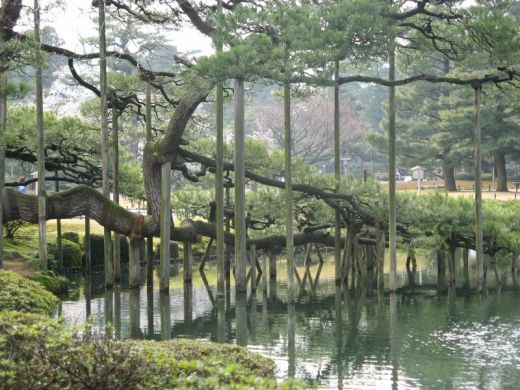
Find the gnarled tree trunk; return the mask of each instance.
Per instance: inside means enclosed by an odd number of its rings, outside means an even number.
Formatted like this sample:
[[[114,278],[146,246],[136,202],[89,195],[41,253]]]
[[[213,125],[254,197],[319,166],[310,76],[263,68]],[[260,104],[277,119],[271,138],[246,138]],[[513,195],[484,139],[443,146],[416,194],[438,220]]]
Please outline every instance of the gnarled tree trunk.
[[[494,164],[496,172],[496,177],[497,183],[496,192],[508,192],[507,178],[506,163],[505,154],[499,150],[494,153]]]

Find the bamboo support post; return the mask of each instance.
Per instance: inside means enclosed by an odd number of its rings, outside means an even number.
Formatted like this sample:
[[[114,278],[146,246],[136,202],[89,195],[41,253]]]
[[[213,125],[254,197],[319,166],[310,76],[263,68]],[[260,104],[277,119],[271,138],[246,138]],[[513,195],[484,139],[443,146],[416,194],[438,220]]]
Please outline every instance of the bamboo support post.
[[[140,288],[140,248],[143,240],[129,238],[128,242],[129,248],[129,286],[131,289]]]

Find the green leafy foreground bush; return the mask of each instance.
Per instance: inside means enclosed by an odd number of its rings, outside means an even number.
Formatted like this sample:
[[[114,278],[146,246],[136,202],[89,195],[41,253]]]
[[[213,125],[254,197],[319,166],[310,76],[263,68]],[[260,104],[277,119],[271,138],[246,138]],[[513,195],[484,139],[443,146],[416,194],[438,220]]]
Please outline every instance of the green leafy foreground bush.
[[[23,277],[12,271],[0,270],[0,310],[12,310],[16,311],[49,314],[56,309],[59,301],[54,295],[46,290],[41,284]]]
[[[199,389],[243,388],[268,389],[292,389],[302,387],[297,382],[278,385],[272,377],[275,366],[271,360],[251,353],[240,347],[193,341],[145,342],[138,341],[126,342],[102,339],[91,335],[88,329],[75,333],[67,329],[61,319],[52,319],[39,315],[3,311],[0,315],[0,388],[7,389],[43,388],[48,389],[165,389],[176,388]]]

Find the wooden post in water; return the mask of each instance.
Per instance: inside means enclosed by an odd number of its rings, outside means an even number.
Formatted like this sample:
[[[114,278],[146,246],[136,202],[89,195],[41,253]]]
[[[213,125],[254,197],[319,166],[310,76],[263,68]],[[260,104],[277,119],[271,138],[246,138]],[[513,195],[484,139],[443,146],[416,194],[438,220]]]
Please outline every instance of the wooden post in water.
[[[171,208],[171,162],[167,162],[162,165],[161,174],[161,207],[160,230],[160,291],[164,293],[169,292],[170,256],[170,246]]]
[[[98,7],[99,45],[100,89],[101,133],[102,179],[102,190],[103,194],[106,199],[110,199],[109,166],[109,140],[108,121],[107,88],[106,50],[105,0],[97,0],[96,5]],[[109,288],[113,286],[114,282],[114,276],[113,257],[111,233],[108,228],[104,228],[104,256],[105,262],[104,266],[105,278],[105,286]]]
[[[141,239],[133,238],[129,238],[128,242],[129,248],[129,288],[135,289],[140,287],[140,249],[142,241]]]
[[[388,127],[389,173],[389,238],[390,260],[390,291],[395,292],[397,288],[397,260],[396,237],[396,116],[395,93],[395,86],[389,87],[389,123]],[[389,64],[389,81],[395,81],[395,46],[390,49]]]
[[[171,318],[170,299],[170,295],[167,293],[160,293],[160,320],[161,340],[169,340],[171,337]]]
[[[112,185],[113,199],[114,203],[119,204],[119,125],[119,115],[115,100],[112,103],[112,181],[113,179]],[[113,241],[113,252],[114,274],[114,282],[119,283],[121,280],[121,258],[120,243],[121,237],[118,233],[114,232]]]
[[[47,248],[46,225],[46,202],[45,179],[45,150],[43,101],[42,70],[42,58],[40,44],[40,9],[39,0],[34,0],[34,33],[37,46],[36,53],[36,69],[35,73],[36,87],[36,116],[38,140],[37,147],[38,175],[38,192],[37,197],[38,213],[39,235],[39,259],[44,270],[47,270]]]
[[[231,248],[229,245],[225,245],[225,277],[226,283],[230,284],[231,264]],[[229,185],[225,187],[225,198],[226,210],[230,210],[231,206],[230,201],[230,189]],[[225,232],[230,234],[231,228],[231,219],[229,216],[225,218]]]
[[[246,278],[247,264],[246,231],[245,189],[245,139],[244,116],[244,79],[236,79],[234,92],[235,96],[235,126],[234,130],[235,148],[234,155],[235,163],[235,282],[237,294],[247,292],[247,276]]]
[[[183,262],[184,278],[184,282],[186,283],[190,283],[192,282],[193,274],[193,260],[192,243],[190,242],[184,242],[183,245]]]
[[[269,273],[270,279],[272,279],[276,280],[277,276],[277,257],[274,251],[270,250],[269,253]]]
[[[215,222],[216,234],[216,250],[217,272],[217,297],[223,297],[225,293],[225,253],[224,230],[224,162],[224,132],[223,109],[223,82],[217,83],[216,98],[216,128],[217,132],[216,139],[216,156],[215,179],[215,190],[216,212]],[[222,0],[217,0],[217,13],[220,18],[222,15]],[[222,52],[222,42],[219,36],[216,45],[217,52]],[[220,21],[218,18],[218,28],[220,31]]]
[[[482,207],[482,193],[481,160],[481,140],[480,117],[481,96],[482,86],[480,83],[476,83],[473,87],[475,95],[474,110],[474,144],[475,172],[475,240],[476,262],[477,266],[476,273],[476,289],[478,294],[484,293],[484,259],[483,248]]]
[[[151,119],[152,115],[151,104],[151,80],[147,80],[146,85],[146,95],[145,99],[146,113],[146,123],[145,130],[146,144],[151,143],[152,139]],[[147,237],[146,240],[146,244],[147,280],[147,285],[153,285],[153,237]],[[151,216],[151,207],[150,202],[147,202],[147,214]]]
[[[292,145],[291,122],[291,99],[290,82],[288,78],[284,81],[284,120],[285,142],[285,168],[284,177],[285,181],[286,221],[286,240],[287,274],[287,290],[289,303],[293,302],[295,298],[295,268],[294,253],[293,230],[293,204],[292,181]]]
[[[376,241],[377,249],[376,247],[377,259],[377,284],[379,293],[383,293],[384,289],[384,263],[386,243],[386,235],[381,222],[378,222],[378,228],[376,234]]]
[[[469,288],[470,283],[469,282],[469,251],[467,248],[463,248],[463,255],[462,253],[463,261],[463,270],[464,288]]]
[[[268,286],[267,277],[267,256],[265,252],[265,250],[262,255],[262,282],[263,294],[266,295],[267,293]]]
[[[339,62],[337,59],[334,63],[334,78],[335,82],[334,91],[334,156],[335,178],[335,191],[339,194],[341,186],[340,146],[340,124],[339,101],[339,85],[338,81],[339,77]],[[339,209],[335,209],[335,225],[334,248],[335,270],[335,284],[341,284],[342,277],[341,272],[341,217]]]

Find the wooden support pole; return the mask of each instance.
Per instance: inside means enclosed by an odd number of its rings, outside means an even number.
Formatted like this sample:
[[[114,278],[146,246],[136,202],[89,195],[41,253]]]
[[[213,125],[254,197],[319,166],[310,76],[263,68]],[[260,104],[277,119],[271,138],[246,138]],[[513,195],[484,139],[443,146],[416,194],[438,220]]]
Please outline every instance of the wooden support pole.
[[[85,267],[86,277],[90,279],[91,267],[91,249],[90,226],[90,217],[88,213],[85,216],[85,228],[84,245],[85,263]]]
[[[160,291],[164,293],[169,292],[170,262],[170,246],[171,208],[171,162],[167,162],[162,165],[161,174],[161,209],[160,232]]]
[[[47,261],[46,213],[45,167],[45,148],[44,125],[43,100],[43,81],[42,70],[43,62],[40,45],[41,40],[40,31],[40,9],[39,0],[34,0],[34,31],[37,48],[36,51],[36,70],[35,74],[36,88],[36,116],[38,140],[37,147],[38,175],[38,190],[37,192],[38,204],[39,244],[39,259],[44,270],[48,268]]]
[[[262,258],[262,283],[263,293],[264,295],[267,294],[268,285],[267,278],[267,256],[264,251]]]
[[[56,229],[57,239],[57,251],[58,269],[63,272],[63,257],[62,240],[62,236],[61,219],[58,218],[56,221],[57,231]],[[60,191],[59,176],[59,172],[57,168],[55,171],[55,191],[56,193]]]
[[[476,261],[477,265],[476,272],[476,289],[478,294],[484,294],[484,272],[483,237],[483,231],[482,222],[483,218],[482,213],[482,181],[481,158],[481,140],[480,117],[481,96],[482,88],[481,84],[473,86],[475,94],[474,113],[474,147],[475,169],[475,234],[476,238],[475,241]]]
[[[230,280],[231,268],[231,247],[227,245],[225,247],[225,277],[226,281]],[[225,200],[226,208],[228,211],[231,207],[230,200],[230,190],[229,186],[226,186],[225,191]],[[231,218],[226,216],[225,221],[225,232],[230,234],[231,228]]]
[[[462,253],[463,261],[463,270],[464,288],[468,289],[470,284],[469,279],[469,251],[467,248],[463,248],[463,255]]]
[[[276,254],[272,251],[269,251],[269,273],[270,279],[275,279],[276,281],[277,275],[277,258]]]
[[[216,251],[217,273],[217,297],[223,297],[225,293],[225,254],[224,231],[224,172],[223,168],[224,164],[224,130],[223,107],[224,91],[222,82],[217,83],[216,98],[216,127],[217,131],[216,140],[216,158],[215,181],[215,190],[216,212],[215,220],[216,234]],[[217,0],[217,13],[219,17],[218,29],[220,30],[220,18],[222,15],[222,0]],[[218,52],[222,52],[222,42],[218,36],[216,43],[216,48]]]
[[[192,246],[191,242],[184,242],[183,245],[183,262],[184,278],[184,282],[187,283],[191,283],[191,282],[193,278],[193,257]]]
[[[129,238],[129,287],[132,288],[140,288],[140,249],[142,244],[142,240]]]
[[[108,118],[107,89],[106,43],[105,8],[105,0],[97,0],[98,11],[99,41],[99,63],[100,95],[101,127],[102,182],[102,190],[104,197],[108,199],[110,196],[109,169],[109,141]],[[104,266],[105,278],[105,286],[110,289],[114,283],[114,276],[113,257],[111,233],[109,229],[104,228],[104,256],[105,262]]]
[[[234,92],[235,96],[235,127],[234,131],[235,147],[234,155],[235,163],[235,282],[237,294],[247,292],[247,278],[246,274],[247,268],[246,226],[245,193],[245,139],[244,116],[244,79],[236,79]]]
[[[151,83],[149,79],[146,84],[146,94],[145,98],[146,114],[146,122],[145,131],[146,143],[151,143],[152,139],[152,120],[151,97]],[[146,251],[147,273],[147,285],[152,286],[153,284],[153,248],[153,237],[147,237],[146,240]],[[152,215],[151,209],[150,202],[147,202],[147,215]]]
[[[114,203],[119,204],[119,125],[119,114],[114,102],[112,104],[112,185],[113,199]],[[121,250],[120,245],[121,236],[114,232],[113,243],[114,280],[115,284],[121,282]]]
[[[256,255],[256,248],[255,244],[251,244],[250,247],[250,251],[249,249],[250,254],[249,258],[250,260],[251,280],[251,291],[254,292],[256,291],[256,270],[257,272],[256,264],[257,260]]]
[[[396,236],[396,115],[395,92],[395,86],[389,87],[389,124],[388,128],[389,172],[389,238],[390,260],[390,291],[394,293],[397,289],[397,259]],[[390,49],[389,64],[389,81],[395,81],[395,46]]]
[[[214,242],[213,238],[210,238],[204,254],[201,260],[201,262],[199,266],[199,271],[203,271],[208,258]]]
[[[287,271],[287,290],[289,304],[295,301],[295,270],[293,231],[293,204],[292,181],[292,145],[291,122],[291,100],[290,81],[288,79],[284,81],[284,119],[285,141],[285,172],[284,177],[285,181],[286,235]]]
[[[340,152],[340,126],[339,103],[339,86],[338,82],[339,76],[339,62],[337,59],[334,64],[334,78],[336,82],[334,88],[334,156],[335,178],[335,189],[338,194],[341,188],[341,179]],[[341,264],[341,217],[339,209],[335,209],[335,225],[334,248],[335,270],[335,283],[339,285],[342,279]]]

